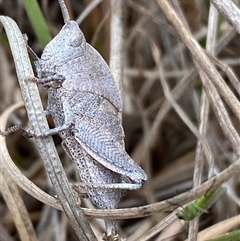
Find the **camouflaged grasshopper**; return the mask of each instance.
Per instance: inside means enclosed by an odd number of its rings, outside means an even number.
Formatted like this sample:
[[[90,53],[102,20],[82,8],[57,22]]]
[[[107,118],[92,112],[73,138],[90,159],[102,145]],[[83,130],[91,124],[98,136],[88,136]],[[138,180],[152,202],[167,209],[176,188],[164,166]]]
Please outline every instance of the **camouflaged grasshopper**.
[[[28,132],[24,133],[29,137],[35,136],[40,137],[44,137],[50,135],[59,134],[62,139],[62,145],[67,154],[76,164],[79,171],[81,182],[80,186],[86,189],[88,196],[97,207],[101,209],[111,209],[116,208],[121,197],[127,189],[135,190],[141,187],[143,181],[147,180],[147,175],[139,165],[134,162],[126,152],[124,146],[124,133],[121,123],[120,114],[122,110],[122,101],[119,91],[108,66],[101,56],[92,46],[87,43],[83,34],[75,21],[68,21],[56,37],[46,46],[40,59],[35,55],[36,61],[35,61],[38,78],[35,81],[48,89],[48,106],[45,113],[52,116],[56,127],[48,132],[39,134]],[[117,235],[117,231],[115,221],[111,220],[106,220],[106,234],[113,237]],[[6,131],[5,134],[12,132],[14,128],[10,131]],[[19,128],[23,133],[25,131]]]

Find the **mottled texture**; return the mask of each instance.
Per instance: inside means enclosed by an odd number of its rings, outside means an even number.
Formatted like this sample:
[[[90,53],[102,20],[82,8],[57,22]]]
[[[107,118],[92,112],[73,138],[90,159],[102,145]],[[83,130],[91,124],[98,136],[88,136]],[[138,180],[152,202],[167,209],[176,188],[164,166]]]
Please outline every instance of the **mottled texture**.
[[[122,110],[122,102],[119,91],[108,66],[96,50],[87,43],[76,22],[70,21],[64,26],[60,32],[46,47],[41,57],[36,63],[39,81],[43,85],[48,88],[48,105],[46,113],[51,114],[57,128],[64,126],[73,126],[68,130],[59,133],[62,139],[62,146],[72,160],[75,161],[80,174],[80,178],[83,183],[105,184],[124,183],[136,183],[140,184],[147,179],[147,175],[131,158],[126,152],[124,148],[124,132],[121,124],[120,113]],[[105,209],[109,209],[116,208],[119,201],[125,190],[117,189],[88,188],[87,191],[89,197],[98,208]],[[107,235],[116,235],[116,231],[115,222],[110,220],[106,221]]]

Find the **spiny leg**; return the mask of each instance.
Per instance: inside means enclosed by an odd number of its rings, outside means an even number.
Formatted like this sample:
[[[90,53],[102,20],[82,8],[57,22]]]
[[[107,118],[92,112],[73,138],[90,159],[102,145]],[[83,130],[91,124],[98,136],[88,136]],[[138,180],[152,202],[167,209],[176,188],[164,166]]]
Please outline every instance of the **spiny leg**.
[[[23,136],[27,138],[31,138],[33,137],[32,133],[31,133],[28,131],[23,129],[21,126],[16,125],[14,126],[13,126],[9,128],[5,131],[1,131],[0,129],[0,135],[4,137],[12,133],[17,132],[18,132]]]
[[[12,133],[17,132],[18,132],[23,136],[27,138],[39,137],[42,138],[54,135],[60,133],[60,132],[68,130],[72,128],[74,126],[71,124],[64,124],[64,125],[51,129],[43,133],[36,133],[30,130],[26,130],[24,129],[20,126],[16,125],[9,128],[5,131],[1,131],[0,129],[0,135],[4,137]]]
[[[138,183],[108,183],[104,184],[94,183],[72,183],[71,185],[74,190],[76,191],[80,190],[85,189],[85,190],[90,188],[93,189],[103,189],[108,190],[115,189],[132,190],[137,190],[141,188],[142,184]]]
[[[65,79],[62,75],[52,72],[53,73],[49,73],[48,77],[39,77],[41,78],[34,77],[26,78],[25,81],[30,82],[32,82],[40,85],[52,87],[52,88],[56,89],[62,86],[62,82],[63,83]]]

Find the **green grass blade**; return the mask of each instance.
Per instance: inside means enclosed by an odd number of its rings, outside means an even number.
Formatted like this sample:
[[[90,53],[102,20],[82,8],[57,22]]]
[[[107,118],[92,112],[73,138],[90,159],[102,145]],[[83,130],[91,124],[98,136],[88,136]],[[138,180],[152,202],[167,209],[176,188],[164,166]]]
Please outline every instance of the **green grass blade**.
[[[24,6],[25,8],[32,25],[36,34],[40,44],[43,49],[49,41],[52,39],[49,29],[46,23],[40,8],[37,1],[35,0],[23,0]]]
[[[207,240],[208,241],[239,241],[240,239],[240,229],[233,231],[220,236],[216,238]]]

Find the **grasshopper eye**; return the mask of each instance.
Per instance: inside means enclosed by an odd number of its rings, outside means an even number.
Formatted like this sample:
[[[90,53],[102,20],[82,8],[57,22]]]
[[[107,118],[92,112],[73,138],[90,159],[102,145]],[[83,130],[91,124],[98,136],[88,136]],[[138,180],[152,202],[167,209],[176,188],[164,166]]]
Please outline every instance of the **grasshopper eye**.
[[[69,45],[73,47],[78,47],[82,45],[80,44],[82,44],[84,39],[82,34],[77,34],[79,35],[75,35],[71,37]]]

